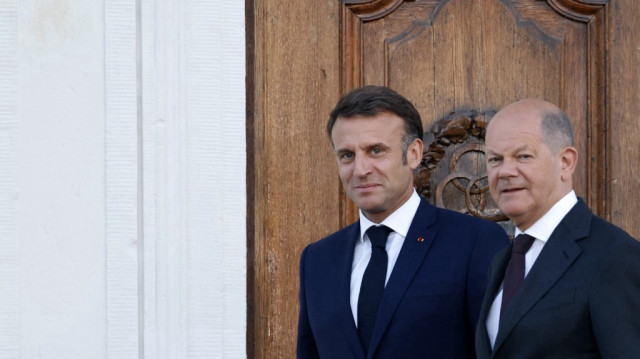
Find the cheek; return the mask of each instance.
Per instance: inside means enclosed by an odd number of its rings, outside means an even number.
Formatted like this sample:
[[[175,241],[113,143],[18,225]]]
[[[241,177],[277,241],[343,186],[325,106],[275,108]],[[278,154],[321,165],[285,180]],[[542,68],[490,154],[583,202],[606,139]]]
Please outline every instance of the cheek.
[[[348,172],[346,166],[342,164],[341,165],[339,161],[338,163],[338,174],[340,177],[340,179],[344,179]]]
[[[487,179],[489,188],[489,193],[492,199],[497,203],[499,199],[499,194],[497,189],[498,183],[498,176],[496,171],[488,171],[487,175]]]
[[[347,182],[350,177],[350,175],[352,172],[350,168],[351,168],[351,166],[338,163],[338,167],[339,175],[340,177],[343,182]]]
[[[497,171],[490,169],[488,169],[487,172],[487,179],[489,183],[489,187],[494,189],[497,183]]]

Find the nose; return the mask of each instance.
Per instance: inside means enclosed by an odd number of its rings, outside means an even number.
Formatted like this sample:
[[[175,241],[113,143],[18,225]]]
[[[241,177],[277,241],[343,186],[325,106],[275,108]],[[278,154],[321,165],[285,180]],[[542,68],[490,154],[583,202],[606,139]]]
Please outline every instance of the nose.
[[[354,160],[354,175],[360,177],[364,177],[371,173],[371,164],[369,159],[365,156],[359,155],[361,156],[356,156]]]
[[[513,161],[509,159],[504,159],[498,171],[498,177],[502,179],[513,177],[517,176],[517,164]]]

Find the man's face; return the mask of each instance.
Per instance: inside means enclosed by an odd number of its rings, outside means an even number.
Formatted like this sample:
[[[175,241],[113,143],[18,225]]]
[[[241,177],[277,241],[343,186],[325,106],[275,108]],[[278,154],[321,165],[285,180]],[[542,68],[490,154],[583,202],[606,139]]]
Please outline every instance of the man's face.
[[[411,144],[407,152],[407,163],[403,165],[402,140],[405,132],[403,120],[395,114],[388,112],[383,112],[374,116],[355,116],[347,118],[338,117],[332,130],[331,136],[338,165],[340,177],[347,194],[370,220],[379,223],[401,206],[411,195],[413,191],[413,170],[419,165],[422,155],[422,141],[418,139]]]
[[[541,134],[540,121],[536,111],[519,111],[517,107],[499,112],[492,120],[487,130],[486,141],[487,168],[490,191],[493,198],[499,207],[514,223],[520,230],[526,230],[545,214],[560,198],[570,190],[570,181],[567,188],[567,182],[562,180],[563,172],[563,161],[562,150],[555,153],[544,143]]]

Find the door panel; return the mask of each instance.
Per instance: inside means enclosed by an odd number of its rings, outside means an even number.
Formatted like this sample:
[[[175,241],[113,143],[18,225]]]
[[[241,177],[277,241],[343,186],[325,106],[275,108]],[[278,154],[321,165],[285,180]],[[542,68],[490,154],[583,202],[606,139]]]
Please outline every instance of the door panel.
[[[589,135],[598,125],[599,116],[591,114],[587,104],[593,104],[594,109],[602,108],[605,93],[588,90],[603,82],[599,77],[603,69],[588,63],[594,58],[601,67],[604,63],[604,46],[589,46],[604,34],[602,23],[594,20],[604,15],[604,5],[567,10],[565,1],[562,15],[549,3],[541,1],[480,1],[454,0],[434,1],[405,1],[345,2],[343,12],[346,26],[341,34],[346,54],[344,66],[345,90],[367,84],[386,85],[407,96],[419,109],[427,134],[435,123],[454,113],[473,111],[489,114],[518,99],[530,97],[544,98],[565,108],[576,130],[576,146],[580,154],[575,180],[576,192],[597,209],[602,193],[589,190],[589,183],[604,175],[604,155],[602,138],[589,142]],[[469,169],[467,183],[484,172],[482,150],[474,151],[476,169]],[[345,214],[344,225],[356,219],[358,209],[344,197]],[[454,202],[465,203],[464,192],[460,190],[449,194]],[[453,209],[474,213],[473,209],[454,205]],[[441,185],[434,176],[431,185],[434,189]],[[448,155],[441,164],[449,167]],[[490,200],[483,194],[481,201]],[[478,182],[476,186],[487,187]]]
[[[248,193],[248,276],[248,356],[252,358],[295,358],[299,254],[305,246],[355,220],[358,213],[341,188],[333,155],[324,128],[329,113],[342,93],[363,84],[387,84],[415,102],[425,124],[425,155],[415,183],[434,204],[486,217],[501,218],[487,192],[482,147],[484,127],[499,107],[523,97],[542,97],[560,105],[574,121],[579,159],[574,186],[595,212],[632,233],[637,239],[640,234],[640,165],[640,127],[636,118],[640,108],[640,0],[304,0],[285,2],[278,0],[247,0]]]

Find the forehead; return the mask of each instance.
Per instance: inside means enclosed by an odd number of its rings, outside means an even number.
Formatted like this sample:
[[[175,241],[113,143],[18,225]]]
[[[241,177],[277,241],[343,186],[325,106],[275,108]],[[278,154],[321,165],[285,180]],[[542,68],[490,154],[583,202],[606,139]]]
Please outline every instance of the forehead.
[[[529,113],[515,113],[511,112],[499,113],[492,119],[488,126],[485,138],[485,146],[490,150],[507,146],[508,147],[514,146],[519,147],[526,145],[535,145],[542,141],[540,120],[535,114]]]
[[[353,142],[374,141],[383,142],[401,136],[404,132],[404,121],[398,116],[390,112],[382,112],[373,116],[356,115],[347,118],[343,117],[338,117],[333,127],[331,137],[335,145],[341,142]]]

